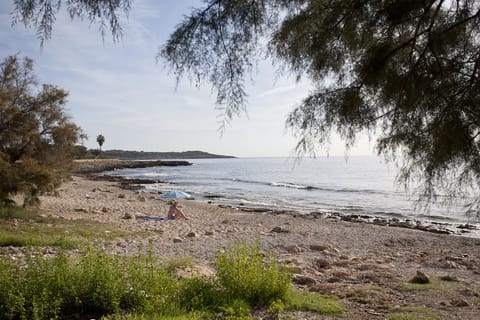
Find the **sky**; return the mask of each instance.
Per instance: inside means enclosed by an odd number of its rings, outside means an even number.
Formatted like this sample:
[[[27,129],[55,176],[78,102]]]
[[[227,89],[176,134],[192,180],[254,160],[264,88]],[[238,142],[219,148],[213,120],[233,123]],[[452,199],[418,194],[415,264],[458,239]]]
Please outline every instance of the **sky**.
[[[254,81],[248,83],[247,113],[233,119],[221,134],[218,121],[221,112],[215,109],[215,95],[207,84],[197,89],[186,78],[178,83],[162,62],[156,62],[156,55],[182,18],[190,12],[192,8],[201,6],[201,0],[158,1],[154,0],[135,0],[127,19],[123,20],[123,36],[119,42],[113,42],[109,33],[102,39],[98,25],[77,19],[72,21],[63,9],[57,16],[51,39],[46,42],[42,48],[34,30],[26,28],[21,24],[12,25],[13,0],[0,0],[0,60],[14,53],[32,58],[35,62],[34,71],[40,83],[53,84],[69,92],[66,110],[73,120],[90,137],[83,143],[90,148],[98,148],[95,137],[101,133],[105,138],[103,149],[118,149],[144,151],[177,152],[192,150],[243,157],[292,156],[297,139],[285,127],[285,118],[310,91],[311,86],[307,81],[297,82],[291,77],[279,77],[269,61],[261,62],[253,77]],[[363,137],[356,146],[347,153],[351,155],[372,155],[373,143]],[[317,155],[346,155],[341,139],[334,137],[328,150],[319,149]]]

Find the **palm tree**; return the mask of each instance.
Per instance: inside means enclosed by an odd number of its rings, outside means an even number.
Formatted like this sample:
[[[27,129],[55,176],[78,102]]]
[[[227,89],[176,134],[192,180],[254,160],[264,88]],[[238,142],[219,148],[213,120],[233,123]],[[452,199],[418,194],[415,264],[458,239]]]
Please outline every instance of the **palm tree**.
[[[99,153],[98,157],[100,157],[102,149],[102,145],[103,145],[105,141],[105,137],[101,134],[97,136],[96,140],[99,146]]]

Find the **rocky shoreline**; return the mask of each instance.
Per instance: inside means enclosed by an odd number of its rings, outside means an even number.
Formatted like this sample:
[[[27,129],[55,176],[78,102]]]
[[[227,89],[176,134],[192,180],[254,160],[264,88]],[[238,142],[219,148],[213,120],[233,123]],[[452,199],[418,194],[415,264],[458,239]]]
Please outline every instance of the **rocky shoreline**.
[[[241,211],[274,214],[288,214],[305,218],[318,219],[326,218],[331,219],[335,219],[355,223],[368,223],[376,225],[412,229],[439,234],[444,234],[462,236],[471,236],[476,238],[480,238],[480,227],[478,223],[474,224],[469,223],[456,225],[448,223],[427,222],[423,222],[419,220],[392,218],[380,217],[363,214],[363,215],[334,212],[312,212],[304,214],[289,210],[273,210],[265,208],[258,208],[235,206],[229,206],[233,208],[237,208]]]
[[[369,223],[378,225],[404,228],[417,230],[439,234],[445,234],[480,238],[480,223],[472,223],[458,224],[422,221],[419,220],[381,217],[364,214],[360,215],[356,214],[333,212],[312,212],[304,214],[296,211],[288,210],[274,209],[262,207],[249,207],[240,205],[220,205],[220,206],[248,212],[275,214],[288,214],[305,218],[312,218],[316,219],[323,218],[338,219],[344,221],[355,223]],[[129,179],[113,175],[102,175],[103,172],[129,168],[142,168],[160,166],[187,166],[192,164],[187,161],[177,160],[157,160],[153,161],[131,160],[104,160],[100,162],[92,161],[78,162],[72,173],[84,176],[92,180],[102,180],[120,183],[120,188],[139,191],[143,189],[145,185],[165,182],[160,180],[142,179]],[[221,196],[209,195],[201,195],[210,203],[212,203]]]
[[[120,230],[129,235],[115,240],[95,243],[114,254],[133,255],[138,253],[139,248],[151,248],[152,253],[163,258],[191,256],[200,267],[212,270],[211,262],[217,251],[230,243],[241,240],[257,241],[263,249],[273,255],[292,272],[294,284],[298,289],[337,296],[345,307],[345,319],[374,320],[386,319],[391,312],[399,308],[426,308],[436,314],[439,319],[477,320],[480,312],[480,239],[421,231],[416,229],[372,223],[360,223],[353,218],[329,217],[319,213],[305,216],[288,212],[270,212],[221,206],[215,203],[215,198],[210,199],[210,203],[203,201],[180,200],[179,204],[189,220],[160,221],[135,219],[139,216],[165,217],[169,206],[158,194],[135,190],[122,189],[119,181],[91,180],[89,174],[76,174],[58,190],[58,194],[43,196],[40,209],[46,217],[73,220],[99,222],[114,230]],[[420,271],[433,281],[425,289],[412,287],[408,283]],[[301,319],[318,319],[318,315],[301,314]],[[44,252],[56,252],[49,247]]]
[[[109,234],[120,230],[123,235],[110,240],[95,240],[95,245],[113,254],[135,255],[144,247],[162,259],[174,257],[191,257],[196,263],[195,269],[214,271],[213,258],[219,250],[236,241],[257,241],[262,249],[287,267],[292,274],[294,285],[297,289],[336,296],[345,307],[344,317],[327,319],[384,320],[397,310],[404,310],[409,319],[449,319],[476,320],[480,311],[480,239],[434,232],[426,232],[419,228],[413,228],[395,220],[370,222],[370,216],[335,215],[313,212],[307,215],[269,210],[264,208],[244,208],[220,205],[215,197],[203,201],[179,200],[179,205],[190,220],[137,219],[137,217],[166,217],[169,204],[158,194],[127,188],[122,184],[139,183],[143,181],[105,180],[104,176],[91,179],[102,170],[75,172],[71,180],[63,184],[56,194],[42,196],[40,209],[43,216],[64,221],[86,221],[103,226]],[[24,254],[24,248],[6,247],[1,251],[15,260]],[[420,276],[429,278],[429,283],[424,285],[411,284],[412,279]],[[312,320],[318,319],[318,314],[303,313],[294,319]],[[43,254],[56,254],[56,248],[39,248]],[[423,311],[435,315],[429,318],[421,318]]]
[[[126,160],[107,159],[103,160],[82,160],[74,162],[74,166],[72,170],[72,174],[85,175],[90,175],[97,174],[103,172],[116,170],[120,169],[139,168],[143,168],[163,166],[187,166],[192,165],[190,162],[182,160]]]

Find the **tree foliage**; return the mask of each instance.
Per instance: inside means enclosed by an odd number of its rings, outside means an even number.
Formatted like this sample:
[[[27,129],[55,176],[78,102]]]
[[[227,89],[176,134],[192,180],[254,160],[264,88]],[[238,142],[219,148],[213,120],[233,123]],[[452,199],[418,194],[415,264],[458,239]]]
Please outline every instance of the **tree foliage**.
[[[391,159],[403,159],[400,180],[407,183],[420,182],[422,198],[435,201],[440,192],[447,192],[446,201],[453,199],[473,187],[476,191],[480,185],[480,89],[479,73],[480,51],[480,2],[468,0],[451,1],[435,0],[296,0],[244,1],[209,0],[203,8],[194,10],[176,29],[160,53],[178,77],[188,74],[198,81],[209,81],[218,93],[218,102],[227,106],[227,115],[244,105],[246,96],[240,87],[262,49],[283,70],[290,71],[299,78],[308,78],[316,88],[288,115],[287,124],[299,138],[298,152],[314,152],[317,146],[328,144],[332,133],[339,133],[348,146],[352,146],[359,134],[366,132],[377,138],[377,151]]]
[[[130,9],[132,0],[68,0],[63,2],[66,3],[66,9],[71,18],[88,19],[91,23],[95,22],[99,24],[99,30],[103,38],[108,29],[111,31],[114,41],[119,40],[122,30],[119,12],[123,11],[126,15]],[[51,38],[54,22],[55,24],[56,15],[62,8],[62,0],[13,0],[15,8],[12,24],[22,23],[27,27],[33,27],[43,46],[45,41]]]
[[[478,195],[480,184],[480,109],[479,105],[480,3],[475,0],[285,0],[204,0],[203,6],[192,10],[176,28],[158,55],[165,60],[178,79],[187,76],[198,85],[208,82],[217,94],[217,104],[223,111],[226,121],[236,114],[243,111],[246,104],[245,82],[260,58],[270,58],[280,69],[311,81],[314,88],[289,115],[286,125],[300,138],[296,149],[301,153],[315,151],[318,146],[328,145],[332,133],[339,133],[348,146],[352,146],[359,134],[366,132],[377,139],[377,151],[391,159],[402,159],[401,182],[418,183],[424,199],[435,200],[440,192],[448,192],[443,200],[451,200],[473,188]],[[23,6],[17,4],[17,10],[26,21],[36,21]],[[91,1],[71,0],[69,4],[82,3]]]
[[[23,193],[25,197],[25,204],[35,204],[42,193],[54,190],[66,175],[70,165],[75,143],[80,133],[80,129],[66,116],[63,108],[66,102],[67,92],[55,86],[46,84],[39,86],[33,73],[33,61],[28,58],[21,59],[16,56],[8,56],[0,65],[0,203],[7,201],[8,197],[17,193]]]
[[[100,148],[101,149],[105,141],[105,137],[104,136],[100,134],[100,135],[97,136],[96,140]]]

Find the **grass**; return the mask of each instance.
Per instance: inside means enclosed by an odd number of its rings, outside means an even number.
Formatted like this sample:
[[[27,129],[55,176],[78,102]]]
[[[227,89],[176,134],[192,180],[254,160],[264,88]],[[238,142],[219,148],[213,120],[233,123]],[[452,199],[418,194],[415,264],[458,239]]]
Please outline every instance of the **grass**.
[[[107,241],[112,241],[115,239],[126,235],[126,233],[116,230],[112,230],[108,225],[96,222],[92,222],[77,220],[72,221],[60,219],[56,219],[53,221],[49,219],[49,223],[28,221],[18,223],[18,225],[13,225],[9,223],[0,222],[0,246],[8,246],[25,247],[52,246],[65,248],[69,249],[83,247],[88,241],[101,239]]]
[[[209,319],[210,314],[206,314],[197,312],[178,316],[172,316],[152,315],[130,314],[126,314],[124,315],[118,314],[102,317],[102,320],[204,320]]]
[[[23,220],[35,220],[37,221],[41,219],[40,217],[35,211],[20,207],[13,205],[0,205],[0,220],[12,219]]]
[[[370,303],[373,301],[378,300],[378,297],[383,294],[384,290],[383,288],[377,286],[369,285],[371,286],[367,286],[350,290],[345,293],[345,296],[348,300],[353,301],[359,303],[366,304]]]
[[[112,230],[109,225],[91,221],[83,220],[68,220],[57,218],[46,218],[39,215],[36,211],[14,206],[0,206],[0,247],[10,246],[19,247],[40,247],[53,246],[68,249],[79,248],[93,240],[99,240],[112,241],[120,237],[125,237],[127,233],[116,230]]]
[[[392,313],[388,315],[388,320],[439,320],[440,318],[439,316],[429,309],[420,307],[402,307],[394,309]]]
[[[418,292],[418,294],[428,294],[429,296],[433,296],[437,295],[440,297],[447,297],[454,298],[458,295],[458,291],[465,289],[465,285],[460,282],[452,281],[448,281],[436,279],[431,279],[430,283],[425,284],[405,283],[400,287],[401,290]]]
[[[340,316],[343,312],[343,307],[336,299],[326,296],[308,292],[303,292],[292,290],[290,290],[285,300],[285,309],[290,310],[301,310],[318,312],[319,313],[330,316]]]
[[[21,319],[100,318],[107,320],[140,320],[147,319],[176,320],[217,319],[246,320],[251,319],[251,308],[268,308],[269,313],[278,315],[284,310],[307,310],[329,315],[338,315],[342,313],[342,306],[333,299],[311,293],[302,293],[291,290],[290,276],[273,260],[264,258],[257,245],[249,245],[242,242],[228,248],[219,254],[214,262],[220,272],[214,277],[195,277],[188,279],[179,279],[170,272],[172,265],[179,265],[182,260],[163,265],[157,258],[148,252],[133,257],[110,255],[103,251],[86,248],[76,255],[70,255],[63,251],[52,257],[47,258],[36,252],[31,252],[22,263],[4,259],[0,259],[0,312],[6,320]],[[241,285],[242,292],[236,288]]]

